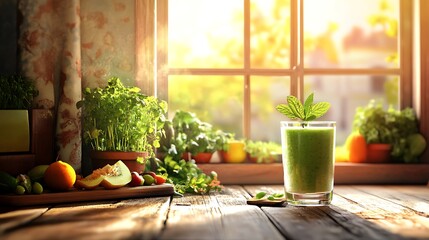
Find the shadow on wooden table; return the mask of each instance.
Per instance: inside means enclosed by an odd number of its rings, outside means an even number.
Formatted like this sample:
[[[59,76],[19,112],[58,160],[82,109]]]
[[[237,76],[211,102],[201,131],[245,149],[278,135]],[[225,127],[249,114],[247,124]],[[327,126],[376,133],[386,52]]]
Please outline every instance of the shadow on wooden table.
[[[263,207],[262,210],[267,214],[270,219],[283,235],[288,239],[371,239],[407,239],[402,236],[389,232],[377,225],[352,213],[334,206],[324,207],[298,207],[288,206],[284,208],[277,208]]]

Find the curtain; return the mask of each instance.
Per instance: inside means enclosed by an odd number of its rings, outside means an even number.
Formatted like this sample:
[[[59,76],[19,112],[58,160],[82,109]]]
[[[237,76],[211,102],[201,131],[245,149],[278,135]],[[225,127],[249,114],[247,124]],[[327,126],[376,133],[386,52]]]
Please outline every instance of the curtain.
[[[144,41],[141,36],[141,31],[136,28],[135,9],[147,8],[146,12],[153,13],[153,4],[146,6],[145,1],[125,0],[20,0],[19,5],[19,11],[22,15],[22,21],[20,25],[19,34],[20,69],[23,74],[33,80],[39,90],[39,95],[35,100],[35,108],[42,108],[53,109],[56,116],[56,141],[58,158],[71,164],[77,172],[81,171],[82,164],[81,113],[76,107],[76,103],[81,99],[81,93],[84,88],[104,87],[110,77],[117,76],[127,85],[134,85],[143,88],[143,92],[152,93],[153,79],[147,79],[140,69],[151,69],[151,67],[140,66],[144,50],[136,46],[136,35],[140,36],[138,41]],[[153,64],[153,62],[142,61],[146,64]],[[146,46],[139,42],[138,46]],[[134,67],[139,64],[139,68]]]

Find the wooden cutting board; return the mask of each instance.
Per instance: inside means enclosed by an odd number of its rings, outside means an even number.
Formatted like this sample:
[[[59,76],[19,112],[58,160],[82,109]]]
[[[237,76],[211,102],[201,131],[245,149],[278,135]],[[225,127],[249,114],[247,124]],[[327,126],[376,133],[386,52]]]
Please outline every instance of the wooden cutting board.
[[[174,186],[170,184],[163,184],[161,185],[131,187],[123,187],[118,189],[108,190],[102,188],[91,190],[73,190],[66,192],[45,193],[38,195],[33,194],[25,195],[0,195],[0,204],[12,206],[25,206],[34,205],[51,204],[75,202],[105,200],[120,199],[146,197],[174,195]]]

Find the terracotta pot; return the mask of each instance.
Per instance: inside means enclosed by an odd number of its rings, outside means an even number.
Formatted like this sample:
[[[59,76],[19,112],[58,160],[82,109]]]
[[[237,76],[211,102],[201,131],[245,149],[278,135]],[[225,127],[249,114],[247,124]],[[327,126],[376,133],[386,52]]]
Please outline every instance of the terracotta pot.
[[[138,157],[148,158],[148,152],[127,152],[105,151],[90,151],[90,157],[92,161],[92,165],[93,169],[101,168],[108,164],[113,165],[119,160],[123,161],[125,165],[129,168],[130,171],[134,171],[140,173],[142,173],[145,169],[145,164],[141,164],[136,161]]]
[[[186,160],[187,161],[188,161],[192,158],[190,152],[186,152],[182,153],[182,159]]]
[[[209,163],[213,154],[214,153],[203,152],[202,153],[198,153],[197,155],[191,157],[195,160],[196,163]]]
[[[368,144],[367,147],[367,162],[370,163],[384,163],[389,162],[390,158],[391,146],[390,144],[379,144],[373,143],[375,144]]]

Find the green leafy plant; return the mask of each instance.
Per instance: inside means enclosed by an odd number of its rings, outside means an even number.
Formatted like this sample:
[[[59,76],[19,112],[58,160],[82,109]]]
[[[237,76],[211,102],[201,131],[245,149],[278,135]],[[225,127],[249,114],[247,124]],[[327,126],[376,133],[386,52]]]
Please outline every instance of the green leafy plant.
[[[256,141],[251,140],[247,140],[244,148],[251,158],[256,158],[256,162],[259,163],[269,163],[277,161],[277,156],[281,154],[281,145],[278,144],[274,142]]]
[[[302,121],[311,121],[316,119],[322,116],[329,110],[330,106],[329,102],[323,102],[313,103],[314,95],[312,92],[307,98],[303,104],[294,96],[287,96],[287,104],[280,104],[276,106],[277,111],[283,114],[292,120],[298,119]]]
[[[160,138],[164,131],[163,127],[166,120],[165,116],[167,112],[167,103],[152,96],[148,96],[140,92],[140,89],[136,87],[125,87],[118,77],[113,77],[108,80],[106,88],[85,89],[83,93],[83,99],[76,104],[77,108],[83,108],[83,122],[84,142],[94,150],[103,151],[137,151],[148,152],[150,156],[154,156],[154,149],[160,146]]]
[[[390,107],[386,110],[383,108],[382,104],[371,100],[367,106],[357,108],[354,118],[353,127],[355,131],[359,131],[364,137],[367,143],[384,143],[391,144],[392,146],[391,156],[397,161],[404,162],[414,162],[418,161],[418,157],[423,151],[426,145],[424,138],[421,135],[418,130],[418,123],[416,115],[412,108],[406,108],[402,110],[397,110]]]
[[[225,132],[221,130],[217,130],[213,135],[214,135],[215,141],[215,149],[221,151],[228,151],[229,145],[228,143],[235,140],[235,133]]]
[[[182,159],[178,161],[173,159],[172,155],[167,155],[163,161],[159,160],[154,161],[156,164],[155,168],[157,173],[163,175],[167,177],[167,181],[175,186],[175,190],[179,193],[192,193],[203,194],[208,193],[211,191],[220,191],[221,189],[220,182],[217,177],[217,173],[213,171],[209,174],[205,174],[201,169],[200,170],[194,160],[186,161]],[[152,166],[147,166],[147,168],[152,168]],[[153,164],[152,163],[148,161],[149,164]]]
[[[31,109],[33,100],[39,93],[35,86],[34,82],[33,82],[26,78],[21,75],[0,75],[0,90],[1,88],[0,97],[0,109]]]
[[[202,152],[215,152],[217,145],[217,137],[216,132],[213,128],[211,124],[201,121],[194,113],[178,110],[172,120],[172,124],[174,131],[174,135],[171,144],[172,149],[168,152],[172,153],[175,152],[180,158],[182,153],[187,152],[191,153],[191,155],[195,155]]]

